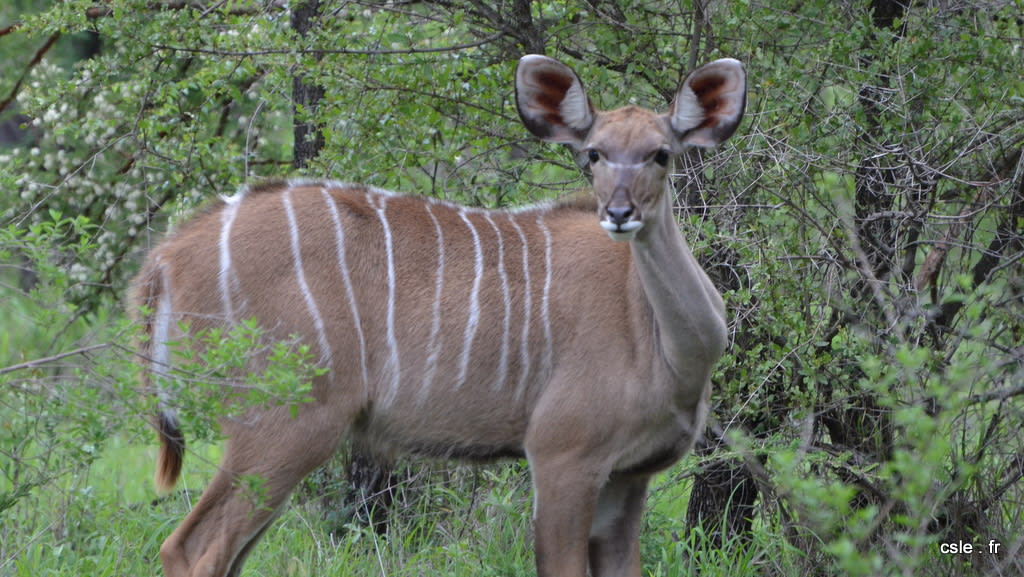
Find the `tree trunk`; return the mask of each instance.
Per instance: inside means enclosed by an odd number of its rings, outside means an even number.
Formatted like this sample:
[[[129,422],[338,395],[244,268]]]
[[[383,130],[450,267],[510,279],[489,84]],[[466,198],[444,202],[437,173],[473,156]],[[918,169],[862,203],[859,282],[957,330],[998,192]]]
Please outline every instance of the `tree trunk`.
[[[390,467],[379,462],[359,447],[354,447],[347,470],[347,477],[351,488],[345,496],[341,507],[343,511],[351,511],[354,519],[373,528],[382,534],[386,529],[387,511],[392,501],[393,474]],[[318,118],[318,108],[324,96],[325,89],[314,81],[310,81],[300,71],[296,71],[292,79],[293,97],[293,168],[304,169],[319,155],[325,144],[321,123]],[[304,40],[310,31],[317,25],[321,10],[320,0],[307,0],[294,8],[291,18],[291,26]]]
[[[351,487],[344,500],[343,509],[352,511],[353,519],[362,525],[370,527],[378,534],[386,533],[388,526],[387,522],[388,512],[394,500],[395,488],[399,480],[390,463],[384,463],[365,450],[354,446],[347,470],[348,481]]]
[[[720,548],[725,544],[750,542],[752,521],[757,511],[755,505],[759,493],[753,475],[741,459],[730,457],[711,457],[722,443],[719,439],[706,438],[698,444],[695,453],[705,458],[700,472],[695,475],[694,485],[689,501],[686,517],[686,533],[690,534],[697,529],[709,539],[703,545],[709,547]]]
[[[308,81],[299,71],[293,77],[293,131],[294,135],[293,168],[300,169],[308,167],[310,162],[320,153],[325,143],[321,125],[317,117],[317,111],[324,94],[324,88],[314,82]],[[320,0],[307,0],[296,7],[292,13],[291,20],[292,27],[303,39],[307,37],[308,32],[316,26],[321,9]]]

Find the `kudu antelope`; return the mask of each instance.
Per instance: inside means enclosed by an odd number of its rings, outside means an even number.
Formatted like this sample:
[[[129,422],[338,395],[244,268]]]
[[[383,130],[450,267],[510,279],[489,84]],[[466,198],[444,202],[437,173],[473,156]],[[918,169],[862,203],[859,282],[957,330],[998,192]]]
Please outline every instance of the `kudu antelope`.
[[[572,69],[542,55],[522,57],[515,74],[516,102],[524,125],[541,140],[572,145],[591,165],[594,196],[511,211],[470,209],[439,201],[330,181],[297,180],[262,184],[223,199],[183,225],[153,250],[136,282],[136,303],[146,312],[144,354],[153,361],[149,372],[164,376],[179,334],[255,318],[273,338],[304,338],[328,372],[314,379],[313,400],[293,414],[289,407],[263,407],[221,422],[227,445],[219,470],[189,515],[160,548],[167,577],[238,575],[245,559],[302,478],[332,455],[346,436],[386,453],[403,451],[438,457],[478,459],[525,456],[532,471],[537,574],[544,577],[640,576],[638,536],[648,480],[690,450],[706,419],[712,368],[728,343],[723,301],[691,253],[674,218],[668,180],[672,156],[687,145],[712,146],[731,136],[740,121],[745,107],[745,75],[740,62],[724,58],[697,69],[683,82],[669,111],[661,115],[632,106],[606,112],[595,109]],[[166,392],[159,424],[162,443],[156,482],[168,491],[179,476],[183,446],[170,392]],[[237,481],[244,475],[263,479],[263,499],[254,503]]]

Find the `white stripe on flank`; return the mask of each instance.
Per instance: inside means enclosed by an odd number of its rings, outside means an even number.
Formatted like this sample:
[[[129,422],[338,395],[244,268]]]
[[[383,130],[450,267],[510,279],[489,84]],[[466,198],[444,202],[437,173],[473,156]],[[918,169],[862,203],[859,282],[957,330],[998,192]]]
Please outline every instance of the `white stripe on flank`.
[[[387,262],[387,279],[388,291],[386,321],[386,335],[389,352],[388,366],[391,372],[391,385],[384,402],[384,406],[391,405],[398,393],[400,378],[400,366],[395,324],[396,279],[395,274],[393,240],[390,226],[385,213],[388,196],[381,194],[367,195],[368,203],[374,207],[382,226],[385,238],[385,247]]]
[[[520,376],[516,391],[516,400],[521,399],[525,391],[530,372],[529,333],[532,311],[532,296],[530,280],[529,257],[529,249],[526,236],[513,214],[509,214],[509,220],[516,231],[522,245],[522,260],[524,295],[524,308],[523,327],[520,346]]]
[[[402,196],[401,193],[378,187],[374,186],[370,186],[365,189],[372,193],[376,193],[378,195],[386,197],[393,197]]]
[[[552,281],[552,264],[553,260],[551,235],[544,221],[544,213],[539,213],[537,223],[545,239],[545,278],[542,295],[541,306],[541,314],[546,344],[544,363],[546,373],[543,377],[548,378],[553,367],[553,342],[551,328],[549,306],[549,298]]]
[[[291,200],[290,189],[285,189],[282,200],[288,223],[290,236],[292,256],[298,285],[306,303],[308,311],[313,321],[321,351],[321,361],[330,368],[330,361],[332,357],[331,349],[326,334],[323,322],[316,303],[307,283],[302,262],[300,241],[298,227]]]
[[[434,225],[437,240],[438,256],[437,272],[432,310],[432,322],[427,349],[428,353],[423,383],[420,392],[420,401],[425,401],[428,396],[437,368],[439,357],[442,347],[442,342],[439,338],[441,331],[441,299],[443,292],[443,279],[445,267],[444,237],[442,228],[431,208],[431,203],[427,202],[424,206]]]
[[[464,336],[463,353],[458,376],[456,382],[456,388],[461,387],[465,382],[467,376],[471,350],[473,340],[478,327],[480,312],[479,291],[484,271],[484,260],[480,236],[468,217],[465,210],[460,209],[459,215],[469,228],[473,237],[475,253],[475,274],[470,297],[469,312]]]
[[[234,321],[234,311],[231,296],[231,290],[234,279],[231,260],[230,241],[230,232],[237,214],[243,196],[242,192],[230,197],[222,197],[225,206],[221,214],[221,230],[219,241],[220,271],[218,276],[222,305],[226,320],[230,323]]]
[[[491,213],[484,213],[484,217],[496,233],[498,253],[498,274],[502,284],[504,312],[502,327],[503,333],[501,349],[496,379],[492,386],[492,390],[497,391],[503,388],[507,379],[510,342],[511,297],[508,278],[504,263],[504,247],[503,238],[499,229],[491,217]]]
[[[335,228],[336,252],[339,270],[342,278],[360,348],[361,371],[364,387],[368,387],[369,383],[367,364],[367,356],[366,343],[355,295],[346,260],[346,253],[344,233],[337,205],[326,188],[321,188],[322,195],[331,215]]]
[[[343,189],[362,188],[360,184],[355,183],[330,179],[299,177],[294,177],[286,180],[286,184],[290,188],[312,187],[332,189]]]

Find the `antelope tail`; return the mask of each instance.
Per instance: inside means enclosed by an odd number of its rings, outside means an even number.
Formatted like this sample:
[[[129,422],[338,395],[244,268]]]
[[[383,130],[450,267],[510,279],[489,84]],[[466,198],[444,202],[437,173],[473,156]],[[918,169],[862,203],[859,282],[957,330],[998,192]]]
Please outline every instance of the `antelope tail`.
[[[173,489],[180,475],[184,457],[185,441],[180,429],[178,420],[174,411],[162,410],[157,416],[155,424],[160,438],[160,448],[157,460],[154,481],[158,494],[167,494]]]
[[[171,352],[169,343],[173,324],[172,300],[165,273],[158,260],[153,258],[139,276],[134,295],[135,310],[145,310],[144,316],[140,319],[147,337],[140,343],[140,353],[149,365],[143,373],[142,380],[144,389],[156,388],[159,399],[159,410],[153,423],[160,439],[160,449],[157,459],[154,481],[157,492],[162,495],[171,491],[179,478],[184,458],[185,442],[177,415],[172,403],[172,392],[163,387],[165,379],[156,377],[169,377]]]

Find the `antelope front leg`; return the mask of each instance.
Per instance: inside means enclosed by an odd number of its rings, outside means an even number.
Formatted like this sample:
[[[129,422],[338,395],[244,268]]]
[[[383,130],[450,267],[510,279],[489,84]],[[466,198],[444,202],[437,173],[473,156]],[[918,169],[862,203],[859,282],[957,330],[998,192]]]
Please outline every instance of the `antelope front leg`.
[[[536,564],[538,577],[587,577],[587,555],[589,534],[599,491],[598,476],[580,471],[579,463],[548,461],[530,461],[534,485],[534,523]]]
[[[646,499],[649,476],[613,476],[601,490],[596,512],[591,528],[589,550],[591,577],[640,577],[641,571],[639,540],[643,507]]]

